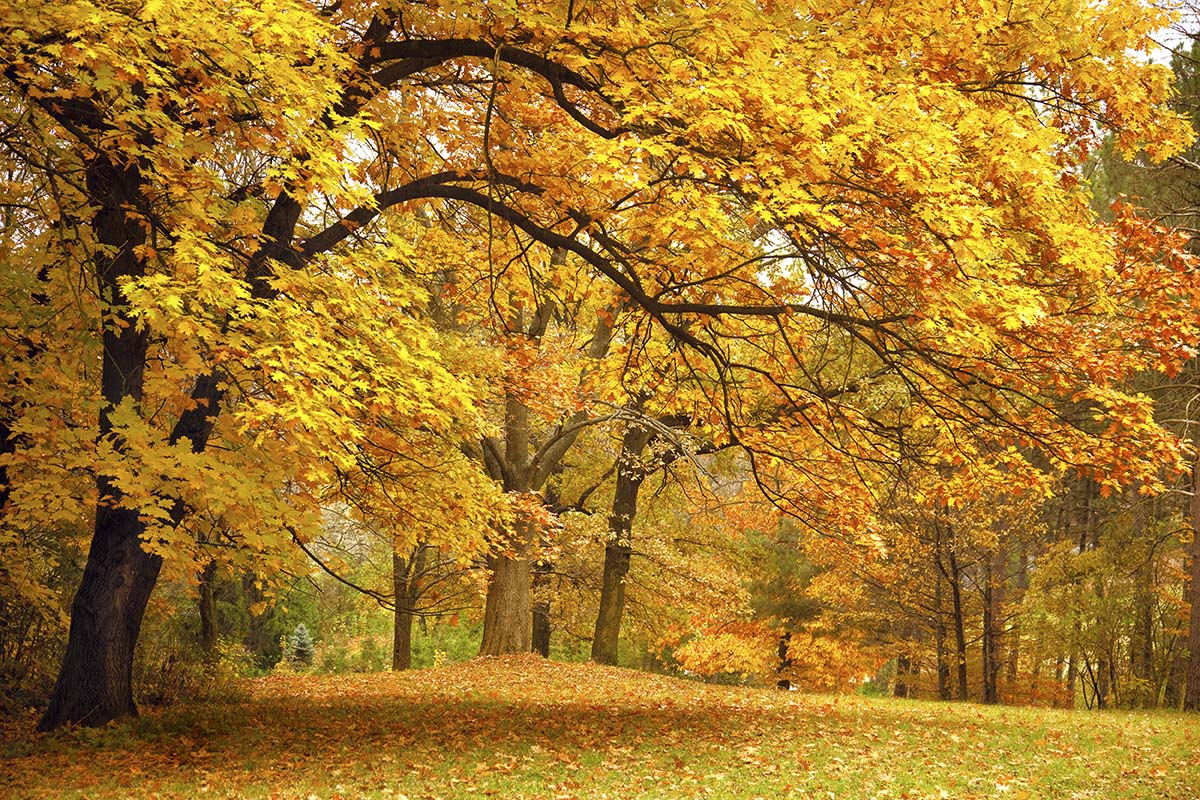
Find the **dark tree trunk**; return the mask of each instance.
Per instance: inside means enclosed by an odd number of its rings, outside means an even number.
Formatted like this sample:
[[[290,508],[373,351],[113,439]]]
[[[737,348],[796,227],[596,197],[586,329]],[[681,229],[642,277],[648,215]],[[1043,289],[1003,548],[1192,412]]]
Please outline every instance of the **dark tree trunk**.
[[[200,644],[206,659],[210,662],[215,661],[217,654],[216,588],[217,561],[211,560],[205,566],[199,575],[198,594],[198,607],[200,619]]]
[[[945,701],[951,699],[950,678],[950,669],[947,656],[946,647],[947,634],[943,606],[943,598],[942,575],[935,575],[935,612],[936,616],[934,628],[936,655],[937,683],[938,699]]]
[[[533,588],[535,601],[533,607],[532,634],[532,651],[548,658],[550,653],[551,631],[551,605],[547,593],[549,589],[549,580],[552,569],[551,565],[543,561],[539,561],[534,567]]]
[[[597,663],[615,665],[618,661],[619,634],[624,605],[625,579],[629,568],[631,548],[627,541],[611,541],[606,543],[600,606],[595,627],[590,658]]]
[[[636,516],[638,493],[647,473],[639,458],[650,440],[650,433],[641,426],[630,424],[625,429],[618,465],[615,492],[610,514],[599,609],[592,642],[591,659],[597,663],[612,665],[617,664],[620,628],[624,610],[626,578],[630,566],[632,525]]]
[[[1185,672],[1185,687],[1183,701],[1183,709],[1190,711],[1200,711],[1200,451],[1192,466],[1192,496],[1190,506],[1191,525],[1193,534],[1193,540],[1189,550],[1190,560],[1190,579],[1188,585],[1188,599],[1190,604],[1187,654]]]
[[[161,559],[142,550],[139,538],[142,528],[136,511],[101,506],[98,510],[92,545],[80,587],[73,602],[67,649],[49,706],[37,728],[44,731],[68,724],[99,726],[112,720],[137,714],[132,691],[133,656],[144,612],[161,566]]]
[[[948,576],[950,581],[952,600],[953,623],[956,647],[957,685],[956,699],[964,702],[968,698],[967,649],[965,631],[965,626],[961,587],[961,574],[955,550],[952,545],[949,552],[950,571]]]
[[[794,661],[790,654],[790,644],[792,633],[788,631],[781,634],[777,646],[777,653],[778,663],[775,671],[778,678],[776,686],[781,690],[791,690],[791,680]]]
[[[418,545],[407,558],[395,552],[392,555],[393,571],[394,611],[392,669],[397,671],[412,668],[412,628],[417,615],[417,605],[421,591],[421,579],[425,569],[426,545]]]
[[[162,560],[143,551],[139,543],[144,527],[136,510],[115,507],[124,494],[102,474],[97,480],[98,496],[105,499],[98,505],[91,545],[81,584],[74,599],[66,653],[50,702],[38,728],[45,731],[66,724],[102,725],[111,720],[137,714],[132,691],[133,654],[147,602],[157,579]],[[141,402],[148,340],[121,303],[120,282],[143,275],[146,267],[134,250],[145,242],[145,229],[133,212],[142,206],[140,173],[135,165],[119,167],[99,156],[87,167],[86,180],[89,196],[100,205],[92,221],[97,241],[109,250],[96,256],[97,285],[115,319],[104,325],[99,437],[112,435],[111,410],[123,401]],[[115,444],[119,452],[125,446],[119,440]]]
[[[72,607],[72,617],[64,660],[47,710],[38,727],[44,731],[66,724],[102,725],[110,720],[136,714],[131,683],[133,654],[146,606],[161,567],[161,558],[144,553],[139,544],[144,528],[136,509],[119,508],[122,492],[102,474],[97,477],[98,506],[87,564]],[[95,258],[97,285],[112,317],[102,332],[101,408],[98,430],[100,439],[113,434],[109,413],[123,402],[141,403],[149,336],[122,306],[121,282],[144,275],[145,265],[137,251],[146,241],[147,222],[137,214],[150,206],[143,194],[143,178],[136,163],[117,164],[100,154],[87,167],[85,177],[89,198],[98,208],[92,220],[97,242],[108,247]],[[298,257],[290,248],[301,207],[284,192],[275,201],[264,224],[264,245],[252,259],[247,276],[252,285],[252,297],[263,298],[273,294],[267,279],[271,257],[295,265]],[[198,378],[192,392],[192,406],[180,416],[169,438],[171,445],[186,440],[195,452],[202,452],[211,433],[222,395],[220,375],[211,373]],[[171,512],[171,522],[178,526],[186,510],[177,502]],[[118,439],[113,443],[119,453],[125,445]]]

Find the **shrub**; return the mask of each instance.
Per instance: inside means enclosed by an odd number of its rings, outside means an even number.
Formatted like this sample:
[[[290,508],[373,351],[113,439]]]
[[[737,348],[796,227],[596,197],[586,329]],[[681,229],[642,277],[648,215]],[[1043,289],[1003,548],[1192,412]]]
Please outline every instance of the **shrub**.
[[[362,641],[357,661],[357,671],[366,672],[374,672],[384,669],[385,653],[374,636],[367,635]]]
[[[226,638],[219,638],[214,658],[208,661],[186,636],[179,635],[178,631],[168,628],[140,643],[134,667],[134,684],[138,702],[153,706],[168,706],[180,700],[201,700],[236,699],[241,696],[236,681],[251,672],[254,666],[252,654],[238,641]]]

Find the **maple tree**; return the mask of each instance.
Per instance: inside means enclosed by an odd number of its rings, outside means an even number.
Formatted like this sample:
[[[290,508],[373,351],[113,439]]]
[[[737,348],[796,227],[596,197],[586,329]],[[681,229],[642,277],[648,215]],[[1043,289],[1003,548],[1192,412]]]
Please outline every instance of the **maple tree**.
[[[3,399],[6,539],[47,524],[36,500],[62,494],[36,467],[45,458],[70,476],[71,520],[95,518],[87,567],[74,604],[66,659],[43,727],[133,714],[128,671],[143,610],[164,559],[196,556],[198,511],[224,522],[231,540],[265,560],[313,535],[332,486],[358,485],[399,529],[420,497],[459,522],[446,533],[506,531],[492,546],[483,652],[529,649],[529,559],[542,504],[536,494],[570,441],[578,410],[538,413],[515,381],[504,387],[502,436],[484,420],[492,368],[462,332],[434,324],[425,287],[446,277],[448,253],[481,272],[510,373],[536,351],[576,286],[591,304],[565,331],[572,347],[601,346],[614,309],[626,309],[627,364],[662,356],[691,387],[689,418],[744,448],[777,504],[797,514],[854,522],[855,464],[890,461],[915,431],[951,424],[977,427],[996,447],[1035,445],[1052,461],[1093,469],[1104,487],[1153,476],[1149,461],[1171,459],[1173,441],[1114,380],[1146,365],[1173,365],[1193,341],[1191,267],[1131,216],[1109,227],[1093,219],[1073,174],[1104,125],[1125,148],[1166,155],[1187,140],[1187,125],[1167,111],[1168,71],[1138,60],[1162,15],[1133,2],[873,7],[851,2],[617,5],[553,0],[529,4],[436,2],[315,4],[275,0],[249,7],[217,0],[155,0],[132,6],[21,0],[2,9],[5,191],[28,224],[5,229],[4,328],[14,332]],[[1103,424],[1083,430],[1056,412],[1046,395],[1086,399]],[[477,442],[510,501],[460,459],[462,442]],[[924,412],[891,426],[879,410],[898,403]]]

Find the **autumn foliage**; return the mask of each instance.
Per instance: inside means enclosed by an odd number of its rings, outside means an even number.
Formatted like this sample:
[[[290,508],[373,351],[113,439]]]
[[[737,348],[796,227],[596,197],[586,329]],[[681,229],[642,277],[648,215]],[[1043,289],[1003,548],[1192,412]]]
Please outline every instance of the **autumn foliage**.
[[[352,2],[161,0],[124,4],[19,0],[0,9],[0,324],[5,332],[0,400],[0,602],[35,604],[61,625],[47,581],[54,564],[85,559],[60,677],[42,725],[95,724],[135,713],[129,674],[143,614],[161,574],[196,574],[219,561],[267,593],[324,534],[323,512],[336,504],[401,555],[432,544],[485,571],[484,653],[529,650],[534,555],[553,546],[560,511],[584,503],[587,482],[567,475],[587,428],[622,442],[615,466],[606,543],[612,613],[634,550],[633,509],[646,478],[685,463],[710,484],[695,504],[728,498],[706,472],[715,453],[738,452],[720,468],[832,543],[813,545],[815,563],[848,553],[867,573],[906,550],[881,498],[902,484],[921,520],[989,498],[999,483],[1034,496],[1073,470],[1108,495],[1134,484],[1153,494],[1180,465],[1178,441],[1126,381],[1143,370],[1174,372],[1196,343],[1197,273],[1179,241],[1122,206],[1111,223],[1096,218],[1079,175],[1103,135],[1121,151],[1163,159],[1191,141],[1187,120],[1169,109],[1171,71],[1144,58],[1165,15],[1137,2],[792,3]],[[739,613],[707,626],[757,636],[771,624]],[[679,652],[704,663],[735,645],[699,638]],[[761,654],[738,660],[761,672]]]

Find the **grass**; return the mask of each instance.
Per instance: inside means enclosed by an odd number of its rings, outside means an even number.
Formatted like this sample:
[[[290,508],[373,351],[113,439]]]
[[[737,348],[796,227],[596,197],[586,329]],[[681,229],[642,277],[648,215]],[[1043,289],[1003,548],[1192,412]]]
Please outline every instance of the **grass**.
[[[824,696],[697,684],[627,670],[514,657],[478,660],[442,669],[332,677],[278,676],[248,681],[237,700],[173,709],[99,731],[75,730],[44,736],[30,734],[34,717],[6,721],[0,732],[0,798],[296,798],[398,800],[425,798],[842,798],[1089,798],[1187,800],[1200,796],[1200,719],[1179,714],[1069,711]]]

